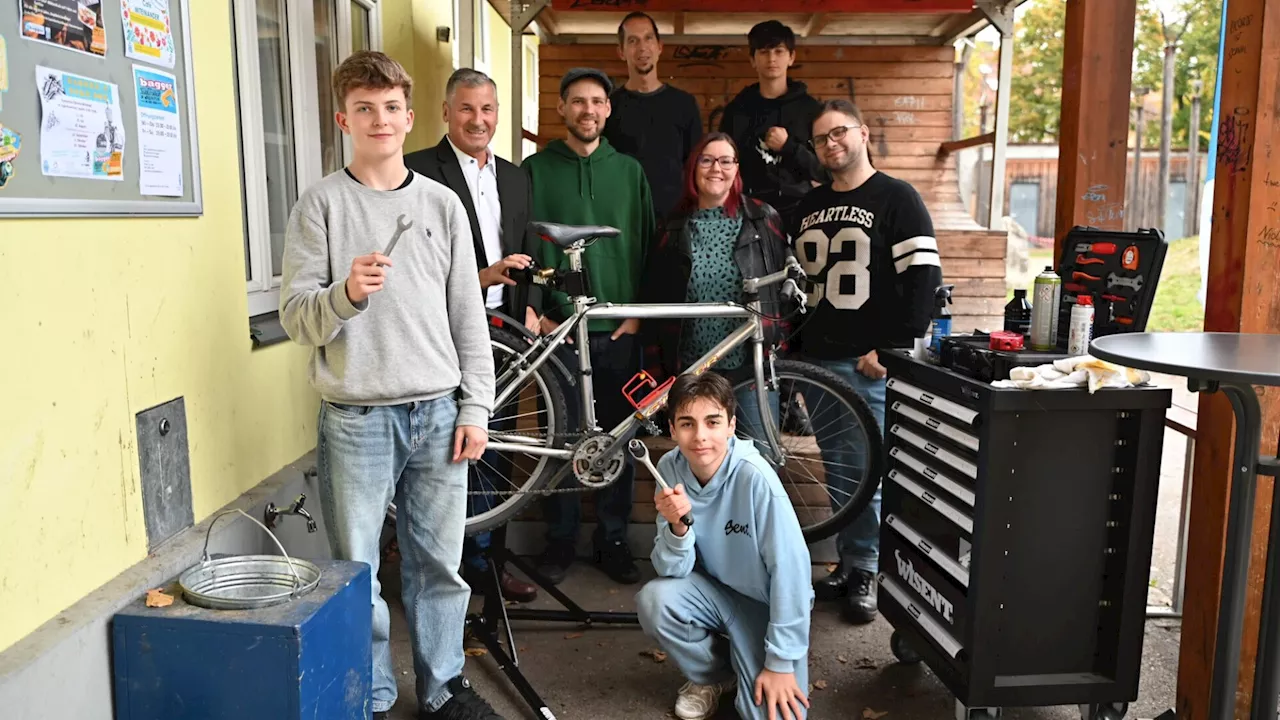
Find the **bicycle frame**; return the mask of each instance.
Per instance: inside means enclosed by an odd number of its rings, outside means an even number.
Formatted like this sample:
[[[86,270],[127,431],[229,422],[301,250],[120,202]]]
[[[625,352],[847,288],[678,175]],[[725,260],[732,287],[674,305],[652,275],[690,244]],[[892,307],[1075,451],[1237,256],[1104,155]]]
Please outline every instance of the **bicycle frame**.
[[[745,342],[752,342],[752,359],[756,381],[757,406],[763,410],[769,407],[768,394],[775,384],[770,355],[770,371],[766,377],[764,365],[764,336],[759,299],[753,299],[746,306],[734,303],[635,304],[598,304],[590,297],[574,296],[574,313],[549,335],[542,336],[512,364],[495,380],[499,391],[493,407],[501,407],[521,383],[549,360],[557,348],[575,331],[580,363],[579,369],[583,430],[599,430],[595,414],[588,327],[591,320],[718,318],[744,318],[745,322],[681,373],[700,374],[707,371],[723,356]],[[666,404],[669,385],[608,432],[617,445],[630,438],[639,424],[648,420]],[[572,449],[541,446],[537,439],[508,436],[510,442],[488,442],[489,449],[552,457],[568,461],[572,458]],[[744,291],[753,297],[760,287],[782,282],[789,277],[788,267],[775,273],[744,281]],[[773,423],[763,422],[768,447],[774,460],[780,462],[782,457],[781,440]],[[566,250],[572,272],[581,270],[581,247],[572,247]]]

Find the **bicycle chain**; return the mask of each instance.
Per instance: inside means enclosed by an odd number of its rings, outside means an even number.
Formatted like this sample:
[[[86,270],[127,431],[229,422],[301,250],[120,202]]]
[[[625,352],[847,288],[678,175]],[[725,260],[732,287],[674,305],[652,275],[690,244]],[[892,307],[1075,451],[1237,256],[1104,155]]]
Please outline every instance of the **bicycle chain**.
[[[519,489],[515,490],[468,490],[467,495],[472,496],[509,496],[525,494],[544,496],[587,492],[600,489],[583,486],[563,488],[559,487],[536,490]],[[583,433],[555,433],[549,434],[515,430],[513,431],[503,431],[503,435],[520,435],[531,437],[558,439],[562,438],[571,440],[570,446],[582,438]],[[572,476],[572,470],[568,470],[565,475]]]

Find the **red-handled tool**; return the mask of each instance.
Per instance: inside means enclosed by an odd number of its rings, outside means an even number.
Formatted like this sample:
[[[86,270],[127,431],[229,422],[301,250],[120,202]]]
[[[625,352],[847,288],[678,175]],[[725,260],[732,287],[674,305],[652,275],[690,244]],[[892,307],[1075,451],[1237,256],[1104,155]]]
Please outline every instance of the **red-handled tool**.
[[[1081,254],[1076,259],[1076,264],[1080,265],[1099,264],[1105,264],[1106,260],[1099,258],[1091,258]]]
[[[1103,278],[1086,273],[1077,271],[1072,273],[1072,279],[1076,281],[1085,280],[1095,282],[1101,282]]]
[[[1091,291],[1086,286],[1076,283],[1064,283],[1063,288],[1070,292],[1083,293],[1087,293]]]
[[[1114,319],[1116,323],[1128,326],[1134,324],[1134,319],[1130,317],[1122,316],[1116,316]]]
[[[1078,253],[1090,253],[1108,255],[1115,254],[1117,248],[1116,243],[1106,242],[1100,243],[1080,243],[1076,245],[1075,250]]]
[[[1108,300],[1112,302],[1129,302],[1131,299],[1120,296],[1112,294],[1102,294],[1102,299]]]
[[[1137,270],[1139,262],[1139,253],[1137,245],[1131,245],[1125,249],[1122,255],[1122,267],[1128,270]]]

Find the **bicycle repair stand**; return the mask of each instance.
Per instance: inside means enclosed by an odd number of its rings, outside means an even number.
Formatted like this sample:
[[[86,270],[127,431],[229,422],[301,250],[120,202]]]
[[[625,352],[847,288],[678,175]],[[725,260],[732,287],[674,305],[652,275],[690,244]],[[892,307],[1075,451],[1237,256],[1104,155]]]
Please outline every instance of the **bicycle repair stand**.
[[[549,581],[528,563],[510,552],[507,547],[507,527],[503,525],[492,532],[492,541],[488,552],[488,575],[481,591],[484,599],[481,611],[467,615],[465,626],[472,636],[480,641],[538,718],[555,720],[554,713],[521,672],[514,634],[510,624],[512,620],[579,623],[588,627],[596,624],[615,625],[638,625],[637,613],[587,611]],[[536,585],[561,604],[566,610],[546,610],[517,607],[508,609],[502,597],[500,585],[501,571],[508,564],[518,569]],[[499,633],[505,635],[507,649],[504,649]]]

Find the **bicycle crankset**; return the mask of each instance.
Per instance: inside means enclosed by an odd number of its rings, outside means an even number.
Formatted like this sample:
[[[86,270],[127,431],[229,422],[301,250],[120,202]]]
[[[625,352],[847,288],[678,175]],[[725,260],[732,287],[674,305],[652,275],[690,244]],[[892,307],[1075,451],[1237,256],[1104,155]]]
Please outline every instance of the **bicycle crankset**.
[[[572,453],[572,464],[574,475],[583,486],[591,488],[600,488],[608,486],[616,481],[625,467],[624,450],[620,448],[610,456],[602,471],[592,471],[591,467],[612,442],[614,438],[606,433],[600,432],[585,437],[578,442]]]

